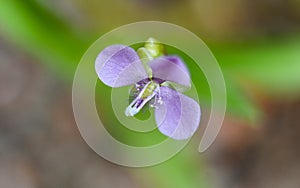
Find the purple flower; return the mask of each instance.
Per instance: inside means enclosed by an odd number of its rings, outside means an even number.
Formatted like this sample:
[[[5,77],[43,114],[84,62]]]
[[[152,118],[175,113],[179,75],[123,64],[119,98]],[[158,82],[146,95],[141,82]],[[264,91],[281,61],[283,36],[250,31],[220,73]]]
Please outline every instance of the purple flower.
[[[102,50],[96,59],[95,64],[96,73],[102,82],[111,87],[118,87],[130,85],[134,85],[136,93],[134,99],[125,110],[125,116],[133,116],[139,112],[148,102],[150,106],[155,108],[155,116],[156,122],[161,133],[174,139],[181,140],[191,137],[197,129],[200,121],[200,107],[198,103],[192,99],[175,90],[173,86],[191,87],[191,82],[189,72],[182,59],[177,56],[167,56],[162,53],[156,56],[152,55],[156,48],[142,48],[138,50],[145,52],[144,54],[138,53],[133,49],[127,46],[121,45],[112,45]],[[146,56],[148,58],[142,58]]]

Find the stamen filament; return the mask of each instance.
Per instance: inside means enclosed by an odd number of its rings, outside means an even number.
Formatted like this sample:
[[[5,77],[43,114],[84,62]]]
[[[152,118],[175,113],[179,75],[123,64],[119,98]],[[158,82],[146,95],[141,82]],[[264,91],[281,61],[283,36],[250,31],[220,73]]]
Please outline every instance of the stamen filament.
[[[133,100],[127,108],[126,107],[125,114],[127,116],[133,116],[139,112],[144,106],[147,102],[148,102],[159,93],[159,84],[156,83],[152,81],[149,81],[144,87],[137,97]]]

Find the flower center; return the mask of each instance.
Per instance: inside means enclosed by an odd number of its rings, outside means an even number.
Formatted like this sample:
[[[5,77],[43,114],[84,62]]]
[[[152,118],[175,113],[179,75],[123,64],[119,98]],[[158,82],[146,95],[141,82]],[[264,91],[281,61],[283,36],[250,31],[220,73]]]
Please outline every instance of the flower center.
[[[137,96],[130,104],[126,109],[125,111],[125,115],[128,116],[133,116],[139,112],[144,106],[144,105],[152,99],[155,98],[154,103],[149,105],[152,107],[155,107],[156,103],[162,104],[160,103],[162,103],[160,95],[160,88],[159,84],[153,81],[150,81],[140,90],[140,85],[136,84],[136,87],[138,91],[140,91],[138,95]]]

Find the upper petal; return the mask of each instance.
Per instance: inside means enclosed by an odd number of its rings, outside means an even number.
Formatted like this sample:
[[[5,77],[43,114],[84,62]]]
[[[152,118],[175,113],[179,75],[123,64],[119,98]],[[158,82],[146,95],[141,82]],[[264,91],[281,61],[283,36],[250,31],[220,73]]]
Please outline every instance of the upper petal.
[[[158,107],[155,111],[155,117],[158,128],[163,134],[170,137],[174,139],[181,140],[186,139],[190,137],[194,134],[197,129],[199,125],[201,113],[199,104],[192,99],[182,94],[177,92],[177,91],[167,87],[160,87],[160,93],[162,98],[163,104]]]
[[[148,76],[141,62],[139,57],[136,52],[132,48],[122,45],[111,45],[102,50],[97,57],[95,62],[95,66],[96,72],[100,80],[109,86],[114,87],[118,87],[133,84],[143,79],[148,77]]]
[[[149,64],[151,68],[153,73],[152,73],[154,78],[158,78],[167,81],[171,81],[184,86],[189,87],[191,86],[190,75],[188,70],[185,64],[180,57],[176,56],[164,56],[157,58],[150,62],[150,64]]]

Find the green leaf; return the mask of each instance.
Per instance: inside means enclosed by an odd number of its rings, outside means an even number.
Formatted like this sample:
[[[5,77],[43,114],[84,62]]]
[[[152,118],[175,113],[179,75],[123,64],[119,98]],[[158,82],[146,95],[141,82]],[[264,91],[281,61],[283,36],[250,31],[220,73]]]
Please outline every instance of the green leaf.
[[[228,46],[226,48],[219,49],[215,54],[223,68],[226,71],[237,79],[244,80],[243,84],[250,82],[273,95],[282,94],[299,94],[300,90],[300,76],[299,72],[300,68],[300,57],[299,53],[300,45],[300,36],[291,37],[282,39],[267,39],[264,41],[258,41],[246,44]]]
[[[83,40],[76,36],[72,30],[66,24],[56,17],[50,12],[35,1],[31,0],[23,1],[6,1],[2,0],[0,8],[0,27],[2,28],[2,32],[11,40],[16,44],[20,46],[29,53],[32,54],[54,70],[60,73],[67,79],[71,79],[77,64],[79,62],[80,58],[87,46],[83,41]]]

